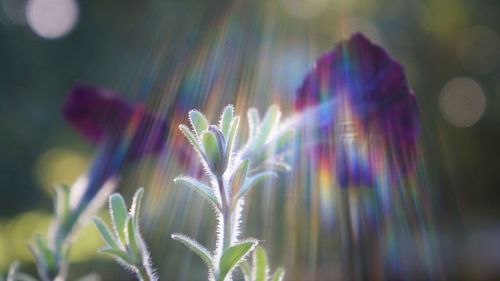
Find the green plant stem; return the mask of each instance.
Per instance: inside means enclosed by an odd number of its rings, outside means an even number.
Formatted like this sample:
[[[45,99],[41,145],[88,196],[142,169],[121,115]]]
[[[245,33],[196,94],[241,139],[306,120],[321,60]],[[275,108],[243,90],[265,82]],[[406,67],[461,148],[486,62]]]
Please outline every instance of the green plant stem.
[[[138,269],[137,274],[140,280],[143,281],[151,281],[151,278],[150,278],[148,273],[144,267],[143,266],[139,266]]]
[[[220,239],[221,239],[222,245],[221,254],[223,250],[230,246],[231,242],[232,230],[231,215],[232,217],[231,208],[228,203],[226,191],[224,187],[223,179],[220,174],[217,178],[217,182],[221,196],[222,206],[222,218],[223,228]]]

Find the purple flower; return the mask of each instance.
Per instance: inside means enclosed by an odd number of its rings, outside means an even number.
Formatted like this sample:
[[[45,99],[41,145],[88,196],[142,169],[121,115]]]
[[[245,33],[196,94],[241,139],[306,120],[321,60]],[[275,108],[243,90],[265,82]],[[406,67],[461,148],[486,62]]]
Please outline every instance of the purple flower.
[[[147,111],[139,104],[133,104],[120,97],[111,90],[92,86],[77,84],[70,89],[62,110],[65,119],[70,123],[88,140],[99,145],[100,151],[91,166],[88,173],[88,184],[87,189],[83,194],[84,201],[89,201],[96,195],[100,188],[107,180],[116,175],[126,161],[133,161],[150,154],[157,154],[161,152],[165,144],[168,131],[167,121]]]
[[[387,54],[385,50],[371,42],[364,35],[357,33],[346,41],[339,44],[331,51],[318,59],[314,67],[307,75],[297,93],[295,103],[296,108],[302,111],[307,108],[316,108],[317,117],[321,122],[321,131],[317,132],[319,139],[329,139],[328,143],[323,142],[315,148],[321,163],[330,162],[338,183],[341,187],[356,186],[372,186],[377,184],[377,177],[383,173],[397,176],[406,174],[414,168],[418,133],[418,109],[415,97],[408,86],[402,66]]]

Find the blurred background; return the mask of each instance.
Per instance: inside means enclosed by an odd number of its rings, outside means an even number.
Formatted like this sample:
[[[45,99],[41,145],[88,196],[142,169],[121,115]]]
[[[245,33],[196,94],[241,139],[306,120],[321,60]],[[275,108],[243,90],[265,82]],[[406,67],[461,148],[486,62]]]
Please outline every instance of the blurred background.
[[[293,95],[316,59],[354,32],[360,31],[382,46],[404,66],[409,83],[419,102],[421,123],[419,185],[423,193],[407,195],[426,206],[424,224],[416,227],[429,238],[418,244],[407,233],[398,245],[400,270],[437,279],[445,277],[484,280],[500,279],[500,173],[497,156],[500,150],[500,2],[493,0],[254,0],[182,0],[107,1],[45,0],[0,0],[0,272],[4,272],[15,258],[23,263],[22,270],[35,274],[34,263],[25,245],[35,232],[45,232],[50,221],[52,187],[59,183],[71,183],[84,172],[96,148],[81,137],[61,118],[61,107],[68,89],[77,81],[114,89],[132,101],[141,101],[151,110],[165,116],[173,111],[168,148],[164,155],[128,165],[123,174],[119,189],[128,199],[137,187],[146,186],[144,232],[162,280],[204,280],[205,266],[186,249],[170,240],[170,232],[184,232],[211,246],[215,219],[209,216],[209,207],[191,191],[173,185],[172,179],[184,171],[178,160],[167,152],[177,145],[176,125],[186,121],[187,110],[196,107],[214,119],[227,103],[234,103],[241,114],[252,105],[264,111],[270,103],[279,103],[285,115],[293,113]],[[252,193],[247,206],[245,234],[265,240],[273,267],[284,264],[290,280],[332,280],[342,258],[336,252],[337,229],[327,222],[335,219],[335,206],[320,202],[336,189],[318,194],[315,184],[295,186],[290,176],[282,175],[282,179]],[[130,276],[110,259],[95,252],[104,243],[91,224],[78,233],[72,252],[71,280],[93,272],[104,280],[133,280]],[[406,252],[405,243],[424,246],[423,253]],[[411,260],[413,255],[421,256],[423,266]],[[401,219],[412,224],[412,218]]]

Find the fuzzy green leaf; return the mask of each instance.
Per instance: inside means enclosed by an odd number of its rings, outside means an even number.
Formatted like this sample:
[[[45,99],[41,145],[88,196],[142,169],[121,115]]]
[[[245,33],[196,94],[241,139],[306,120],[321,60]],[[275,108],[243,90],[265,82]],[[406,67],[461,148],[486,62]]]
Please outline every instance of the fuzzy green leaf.
[[[39,233],[38,233],[36,234],[35,235],[35,244],[38,251],[45,262],[47,268],[51,269],[56,267],[56,263],[54,255],[52,251],[48,248],[47,243],[44,237]]]
[[[208,121],[202,113],[196,110],[191,110],[189,113],[189,119],[192,126],[197,136],[199,137],[203,134],[202,133],[208,129],[209,125]]]
[[[223,253],[220,259],[219,264],[219,272],[217,277],[217,281],[224,281],[227,277],[231,275],[231,273],[238,264],[243,261],[245,257],[249,254],[258,243],[258,241],[254,240],[246,240],[248,241],[243,241],[226,249]]]
[[[227,105],[223,111],[219,123],[219,127],[225,138],[226,138],[227,140],[230,129],[234,114],[234,109],[233,105]]]
[[[273,177],[277,177],[277,175],[275,172],[265,171],[248,178],[247,179],[236,195],[235,198],[236,201],[240,199],[245,196],[247,192],[248,192],[255,186],[259,184],[264,181]]]
[[[267,279],[268,269],[267,256],[265,250],[261,247],[259,246],[258,245],[253,253],[253,281],[266,281]]]
[[[11,263],[8,270],[7,281],[15,281],[16,278],[18,274],[18,271],[20,264],[18,261],[15,261]]]
[[[54,203],[55,201],[55,213],[59,221],[65,221],[67,216],[69,212],[69,186],[65,185],[60,185],[62,186],[58,186],[54,189],[56,190],[55,198]]]
[[[125,232],[126,222],[128,215],[127,208],[123,197],[120,194],[116,193],[110,196],[109,201],[109,206],[113,225],[116,235],[120,238],[122,242],[126,242]]]
[[[258,111],[256,108],[250,108],[247,112],[248,123],[249,127],[249,139],[251,139],[257,136],[259,126],[260,122],[260,119]]]
[[[208,199],[210,203],[218,209],[220,210],[221,208],[221,204],[218,199],[214,194],[210,186],[207,185],[197,180],[197,179],[185,176],[181,176],[174,179],[175,184],[176,183],[183,184],[193,189],[201,194],[204,198]]]
[[[32,255],[35,259],[36,264],[39,269],[45,271],[47,270],[47,264],[42,254],[35,244],[31,243],[28,243],[27,245]]]
[[[239,126],[240,119],[237,115],[232,121],[230,127],[230,129],[228,135],[226,146],[226,152],[227,156],[226,156],[229,160],[229,158],[232,153],[233,152],[236,140],[237,133]]]
[[[283,268],[278,268],[273,275],[272,279],[270,280],[275,281],[282,281],[284,279],[285,271]]]
[[[213,266],[213,261],[212,256],[208,249],[207,249],[203,246],[194,240],[182,234],[172,234],[172,239],[173,239],[180,242],[186,246],[192,251],[200,257],[210,269],[211,271]]]
[[[284,151],[290,144],[292,140],[295,136],[295,130],[291,129],[283,132],[278,135],[272,145],[274,146],[273,148],[275,152],[276,153],[280,153]]]
[[[206,161],[204,151],[198,139],[198,138],[186,125],[182,124],[178,126],[180,127],[179,128],[191,144],[197,153],[199,154],[203,161]]]
[[[237,193],[243,185],[247,177],[249,166],[249,160],[244,160],[239,163],[239,164],[234,171],[233,176],[232,175],[231,187],[233,198],[236,198],[233,196],[237,194]]]
[[[127,244],[127,248],[130,254],[129,255],[133,260],[134,264],[140,263],[140,255],[137,237],[136,233],[136,229],[134,227],[134,218],[132,217],[128,217],[126,222]]]
[[[130,265],[133,265],[132,260],[131,262],[130,258],[127,253],[120,249],[114,248],[103,248],[98,250],[99,253],[107,254],[117,259]]]
[[[268,139],[270,135],[278,125],[281,115],[279,108],[275,105],[272,105],[267,111],[262,122],[259,127],[257,135],[253,141],[252,145],[254,150],[258,150],[262,148],[262,147]]]
[[[110,248],[115,248],[115,249],[119,248],[118,244],[116,241],[116,239],[108,228],[99,218],[93,216],[93,220],[99,231],[101,235],[106,242],[107,244]]]
[[[217,136],[211,131],[206,131],[206,132],[202,134],[201,139],[203,147],[207,160],[208,164],[210,168],[213,173],[217,174],[218,170],[217,171],[218,166],[221,161],[221,151],[219,150],[219,146]]]
[[[134,218],[135,225],[134,227],[138,229],[138,225],[140,220],[140,216],[142,201],[143,194],[144,192],[144,188],[139,188],[134,194],[132,203],[129,214]]]
[[[240,267],[242,271],[243,275],[245,281],[252,281],[252,274],[250,266],[247,261],[243,261],[240,263]]]

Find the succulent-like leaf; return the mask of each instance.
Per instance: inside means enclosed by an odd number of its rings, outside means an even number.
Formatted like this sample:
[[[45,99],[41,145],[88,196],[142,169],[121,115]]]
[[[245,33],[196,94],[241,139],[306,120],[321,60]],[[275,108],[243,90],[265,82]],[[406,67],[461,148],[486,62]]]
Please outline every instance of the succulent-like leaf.
[[[126,222],[128,215],[127,208],[123,197],[120,194],[116,193],[109,196],[109,205],[113,226],[117,237],[119,237],[124,244],[126,240],[125,233]]]
[[[217,174],[217,170],[219,163],[221,160],[221,152],[219,148],[217,136],[211,131],[207,131],[202,134],[201,139],[203,147],[203,150],[205,153],[207,160],[209,166],[212,171],[213,172]]]
[[[93,216],[93,220],[99,231],[101,235],[106,242],[109,247],[114,249],[118,249],[119,247],[117,241],[116,243],[116,239],[108,228],[99,218]]]
[[[255,138],[252,143],[253,149],[258,150],[264,145],[271,133],[277,126],[279,122],[281,115],[279,108],[275,105],[272,105],[267,111],[262,122],[259,127],[259,129]]]
[[[242,261],[239,265],[242,271],[243,275],[245,281],[251,281],[252,279],[252,275],[251,268],[247,261]]]
[[[273,177],[277,177],[276,173],[267,171],[266,171],[259,173],[248,178],[247,179],[236,195],[235,198],[236,201],[240,199],[245,196],[248,191],[250,191],[253,187],[266,180]]]
[[[174,179],[175,184],[176,183],[183,184],[193,189],[201,194],[204,198],[208,199],[210,203],[218,209],[220,210],[221,208],[221,204],[219,200],[214,194],[210,186],[207,185],[197,180],[197,179],[185,176],[181,176]]]
[[[291,129],[280,133],[281,134],[277,135],[272,145],[274,146],[275,153],[280,153],[284,151],[290,144],[292,140],[295,136],[295,130]]]
[[[195,150],[200,156],[202,159],[202,161],[206,161],[202,146],[198,138],[186,125],[182,124],[178,126],[180,127],[179,128],[188,140]]]
[[[237,265],[244,260],[244,259],[255,247],[259,242],[256,240],[247,240],[238,243],[224,250],[219,262],[219,273],[218,271],[217,281],[223,281],[229,276],[230,276],[232,272]]]
[[[42,254],[38,249],[36,245],[32,243],[28,243],[27,246],[33,256],[34,256],[37,267],[40,274],[41,274],[47,271],[47,264]],[[47,279],[49,278],[44,278],[42,275],[42,279]]]
[[[250,108],[247,112],[248,123],[249,127],[249,139],[251,139],[257,136],[259,126],[260,122],[260,119],[258,111],[256,108]]]
[[[227,105],[223,111],[219,123],[219,127],[225,138],[226,138],[227,140],[230,129],[234,114],[234,109],[233,105]]]
[[[261,247],[259,246],[258,245],[253,253],[253,272],[252,277],[253,275],[253,281],[265,281],[267,280],[268,268],[267,256],[265,250]]]
[[[201,258],[209,268],[211,271],[213,266],[213,261],[212,254],[209,252],[210,251],[193,239],[182,234],[172,234],[172,239],[173,239],[180,242],[186,246]]]
[[[139,244],[137,238],[134,220],[134,218],[129,216],[127,219],[126,223],[127,243],[127,248],[129,252],[129,256],[134,259],[133,261],[135,265],[136,264],[140,262],[140,255]]]
[[[17,275],[20,264],[18,261],[13,261],[9,267],[7,278],[7,281],[15,281],[15,279]],[[1,275],[0,277],[1,279]]]
[[[38,233],[36,234],[35,235],[35,244],[38,251],[45,262],[46,266],[50,269],[55,268],[56,264],[55,258],[53,252],[48,248],[47,243],[44,237],[39,233]]]
[[[240,118],[237,115],[232,121],[230,127],[230,128],[227,139],[226,149],[227,159],[229,159],[233,151],[235,145],[237,132],[239,127]]]
[[[69,212],[69,186],[65,185],[60,185],[55,188],[56,193],[54,203],[55,201],[55,212],[56,216],[59,221],[65,221],[66,218]]]
[[[273,275],[272,279],[270,280],[275,281],[282,281],[284,279],[285,271],[283,268],[278,268]]]
[[[140,220],[141,207],[142,203],[142,199],[144,191],[144,188],[139,188],[135,193],[133,197],[133,199],[129,214],[130,214],[130,216],[134,217],[135,226],[134,227],[138,229],[138,224]]]
[[[130,259],[129,255],[127,253],[120,249],[114,248],[103,248],[98,250],[99,253],[107,254],[119,260],[120,262],[128,264],[130,266],[134,265],[133,264],[133,263]]]
[[[249,160],[244,160],[239,163],[239,164],[234,171],[232,178],[231,183],[232,196],[236,195],[238,191],[243,185],[247,176],[248,171],[249,167]]]
[[[202,113],[196,110],[191,110],[189,113],[189,119],[192,126],[195,132],[198,137],[201,137],[202,133],[208,129],[209,125],[209,123],[205,117]]]

